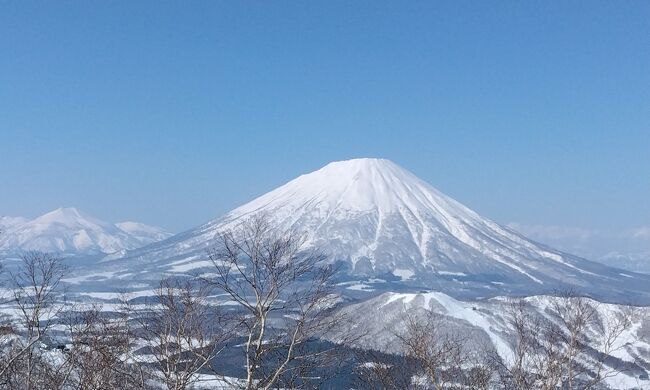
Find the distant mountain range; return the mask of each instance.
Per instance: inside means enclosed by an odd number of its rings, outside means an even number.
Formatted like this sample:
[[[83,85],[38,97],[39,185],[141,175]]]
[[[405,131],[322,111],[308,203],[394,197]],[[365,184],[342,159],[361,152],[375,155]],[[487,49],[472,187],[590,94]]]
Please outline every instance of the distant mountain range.
[[[560,250],[609,265],[638,272],[650,273],[650,226],[644,226],[622,229],[589,229],[578,227],[573,227],[550,225],[530,225],[518,223],[508,223],[509,227],[537,241],[542,242]]]
[[[103,221],[88,215],[74,208],[59,208],[31,220],[21,217],[0,217],[0,251],[7,253],[17,253],[23,251],[36,250],[74,256],[85,255],[107,254],[136,248],[170,237],[171,233],[159,228],[136,222],[122,222],[115,224]]]

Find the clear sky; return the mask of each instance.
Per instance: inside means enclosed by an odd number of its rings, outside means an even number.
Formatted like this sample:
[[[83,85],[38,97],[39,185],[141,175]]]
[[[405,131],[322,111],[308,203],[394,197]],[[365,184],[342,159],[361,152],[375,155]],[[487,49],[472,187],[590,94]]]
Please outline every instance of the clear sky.
[[[650,224],[650,1],[392,1],[327,1],[175,1],[0,1],[0,215],[35,216],[61,206],[74,206],[108,221],[132,219],[179,231],[206,221],[297,176],[335,160],[370,156],[389,158],[480,213],[497,221],[604,228],[625,228]]]

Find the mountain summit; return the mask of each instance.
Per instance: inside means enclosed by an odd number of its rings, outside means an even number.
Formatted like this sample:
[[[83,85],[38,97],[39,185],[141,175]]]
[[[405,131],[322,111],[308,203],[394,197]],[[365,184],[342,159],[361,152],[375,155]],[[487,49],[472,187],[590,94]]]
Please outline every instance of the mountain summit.
[[[263,212],[278,229],[304,232],[309,238],[307,245],[324,250],[332,260],[346,264],[345,278],[380,278],[416,288],[433,288],[461,297],[491,296],[506,293],[541,293],[569,286],[609,299],[629,298],[629,290],[647,291],[648,277],[615,269],[561,252],[532,241],[511,230],[483,217],[437,190],[408,171],[388,160],[365,158],[331,163],[316,171],[300,176],[284,185],[204,225],[171,238],[130,252],[122,261],[136,260],[138,265],[173,272],[185,272],[206,266],[205,251],[219,232],[234,227],[247,218]]]
[[[407,210],[428,210],[440,221],[451,221],[455,219],[475,220],[479,218],[476,213],[438,191],[409,172],[388,160],[368,158],[343,161],[333,162],[314,172],[300,176],[285,185],[278,188],[233,211],[229,215],[241,215],[254,213],[261,210],[275,214],[305,212],[318,217],[347,217],[351,214],[374,212],[381,217],[396,213],[401,213]],[[449,224],[448,229],[454,230],[453,226]],[[286,215],[276,215],[282,219]]]

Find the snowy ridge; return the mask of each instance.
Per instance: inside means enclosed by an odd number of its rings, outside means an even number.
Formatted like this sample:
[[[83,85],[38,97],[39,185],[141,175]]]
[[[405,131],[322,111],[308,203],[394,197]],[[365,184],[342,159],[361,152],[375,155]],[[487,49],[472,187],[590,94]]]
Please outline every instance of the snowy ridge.
[[[118,228],[130,235],[140,242],[140,246],[160,241],[170,237],[172,234],[161,228],[144,224],[144,223],[129,221],[121,222],[115,224]]]
[[[21,218],[4,217],[0,220],[3,233],[0,237],[0,251],[7,252],[17,252],[29,250],[36,250],[69,255],[111,253],[128,249],[134,249],[165,238],[171,235],[161,229],[133,222],[118,224],[112,224],[92,217],[74,208],[59,208],[32,220]]]
[[[22,217],[0,216],[0,231],[4,231],[4,230],[12,228],[22,224],[28,221],[27,219]]]
[[[309,246],[323,249],[332,260],[348,264],[348,275],[385,278],[389,276],[414,286],[433,288],[465,298],[500,295],[506,293],[543,293],[570,285],[604,299],[627,299],[634,290],[641,299],[650,301],[650,277],[634,274],[632,278],[623,278],[618,270],[563,253],[527,239],[513,231],[479,215],[388,160],[364,158],[330,163],[317,171],[302,175],[282,186],[206,224],[158,243],[127,253],[124,258],[115,262],[116,266],[150,272],[172,272],[170,264],[175,261],[188,260],[184,268],[187,272],[200,268],[205,260],[206,250],[220,232],[235,227],[250,216],[261,213],[267,215],[279,230],[293,230],[307,234]]]
[[[476,346],[490,345],[506,361],[511,361],[513,354],[513,332],[509,322],[509,301],[502,297],[477,301],[459,301],[445,294],[437,292],[415,293],[396,293],[388,292],[359,303],[352,304],[342,309],[348,321],[343,327],[361,329],[364,336],[358,340],[357,345],[364,348],[371,348],[396,353],[402,352],[393,335],[405,329],[405,320],[408,315],[423,315],[427,312],[434,312],[443,326],[465,336]],[[607,324],[607,318],[612,318],[623,313],[630,313],[632,324],[620,336],[610,353],[615,365],[625,364],[625,371],[607,378],[607,383],[614,388],[648,388],[648,382],[638,378],[646,374],[650,363],[650,357],[647,352],[650,347],[650,341],[644,328],[648,326],[649,307],[634,307],[612,304],[604,304],[591,301],[598,309],[597,323]],[[556,323],[550,296],[533,296],[525,299],[526,303],[525,309]],[[590,336],[598,338],[606,332],[605,327],[596,326],[589,329]],[[579,358],[588,363],[595,358],[591,355],[584,355]],[[336,333],[331,337],[331,341],[337,341]],[[368,318],[376,319],[368,322]]]

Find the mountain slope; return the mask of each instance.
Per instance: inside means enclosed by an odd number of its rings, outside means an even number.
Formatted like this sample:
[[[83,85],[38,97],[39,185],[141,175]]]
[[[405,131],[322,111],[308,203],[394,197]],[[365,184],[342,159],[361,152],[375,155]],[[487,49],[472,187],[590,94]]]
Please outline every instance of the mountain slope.
[[[141,246],[160,241],[170,237],[172,234],[161,228],[137,222],[129,221],[121,222],[115,224],[118,228],[127,233],[137,240],[138,240]]]
[[[0,250],[7,252],[18,252],[28,250],[36,250],[68,255],[112,253],[118,251],[137,248],[169,236],[160,229],[141,224],[129,223],[121,227],[92,217],[74,208],[60,208],[43,215],[33,220],[27,220],[23,218],[3,218],[4,231],[0,238]]]
[[[347,274],[353,277],[380,277],[403,282],[414,287],[434,288],[461,297],[493,296],[505,293],[541,293],[570,285],[602,298],[628,301],[641,296],[647,300],[650,277],[624,272],[557,251],[527,239],[511,230],[485,218],[435,189],[404,169],[389,161],[380,159],[357,159],[331,163],[319,170],[302,176],[206,224],[158,243],[130,252],[114,265],[136,272],[185,272],[206,266],[205,251],[219,232],[232,228],[250,216],[260,213],[268,215],[274,225],[283,230],[293,229],[308,234],[308,246],[321,248],[335,261],[340,261],[347,265]],[[642,294],[631,297],[633,291]]]
[[[28,219],[21,217],[0,216],[0,231],[2,231],[13,228],[22,224],[28,221]]]
[[[469,345],[483,350],[488,346],[508,362],[512,362],[516,337],[512,324],[512,302],[503,297],[477,301],[460,301],[440,292],[412,293],[414,294],[388,292],[361,302],[342,307],[344,321],[340,328],[340,333],[334,332],[327,337],[334,342],[343,340],[349,329],[356,329],[360,337],[355,340],[355,346],[392,353],[403,353],[399,340],[394,336],[405,331],[407,318],[415,316],[426,316],[428,311],[433,313],[441,328],[468,341]],[[610,304],[602,304],[588,300],[587,304],[598,310],[586,330],[595,348],[603,348],[602,340],[606,339],[607,324],[611,324],[614,318],[630,317],[630,323],[615,340],[610,340],[613,346],[600,350],[609,355],[601,372],[611,388],[620,389],[640,388],[646,381],[638,379],[647,376],[650,365],[650,339],[646,330],[649,324],[650,308]],[[554,303],[558,299],[550,296],[532,296],[525,299],[522,309],[532,318],[545,318],[559,324]],[[587,363],[588,368],[597,366],[597,355],[581,352],[578,360]]]

